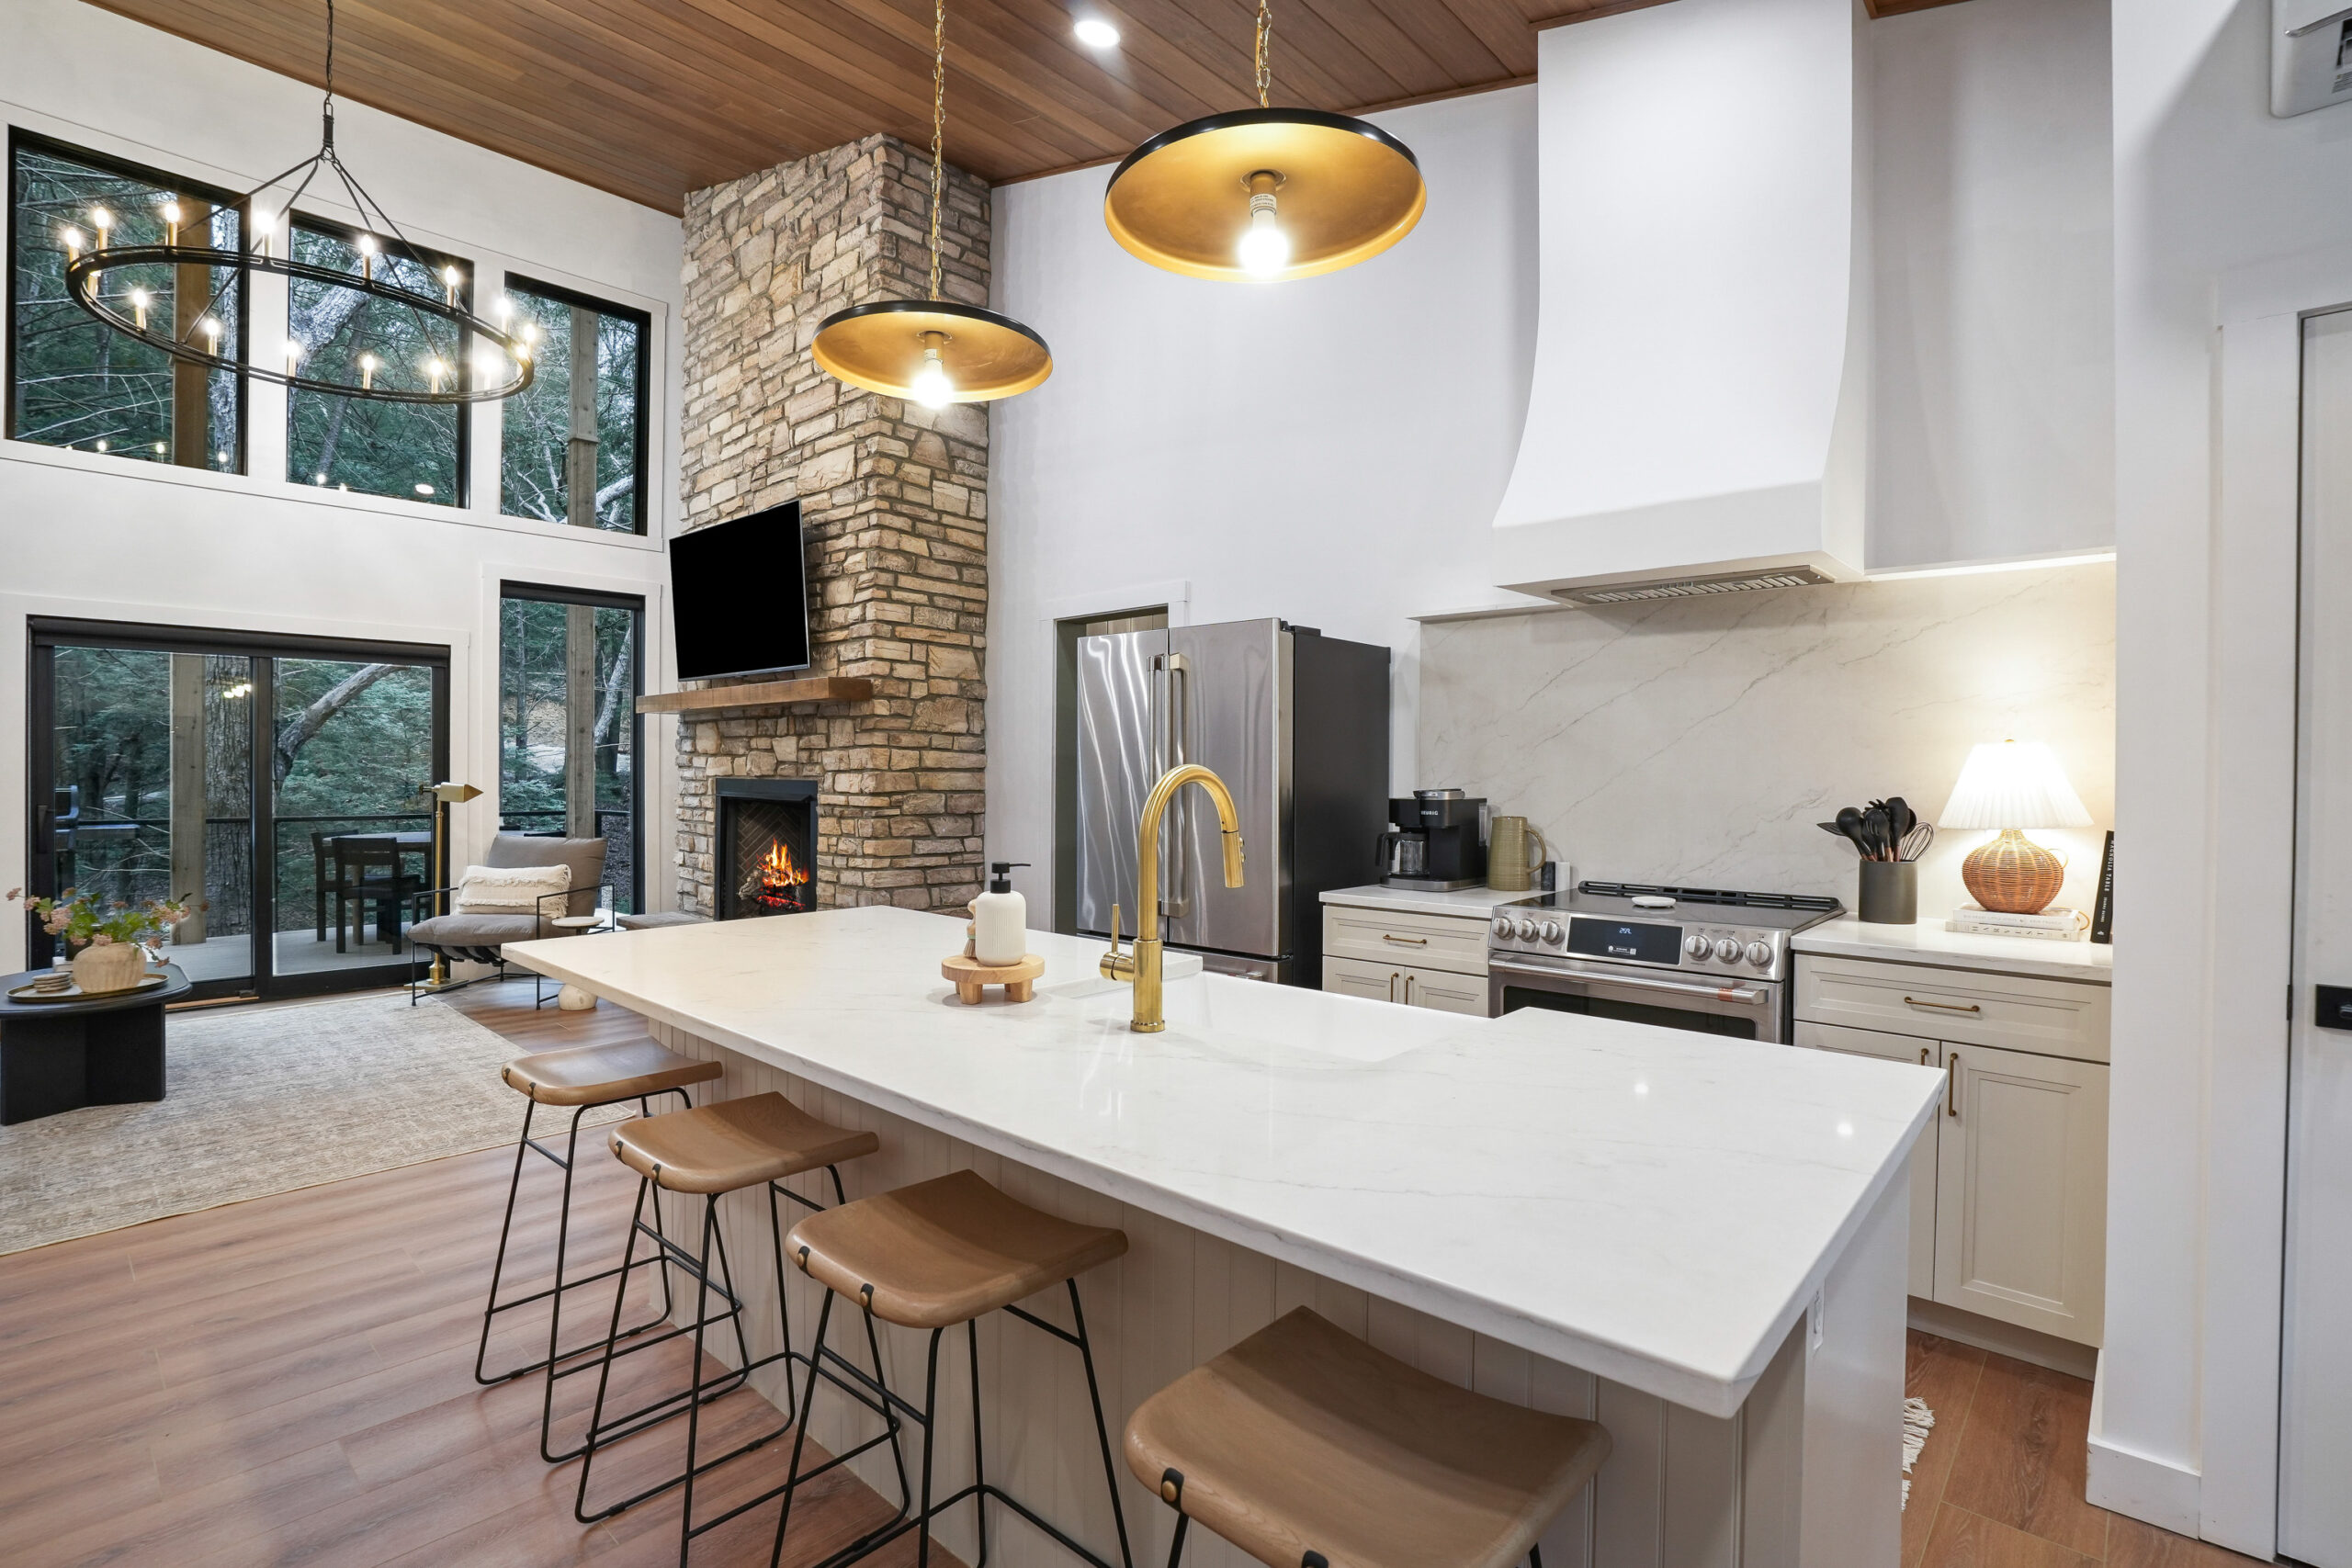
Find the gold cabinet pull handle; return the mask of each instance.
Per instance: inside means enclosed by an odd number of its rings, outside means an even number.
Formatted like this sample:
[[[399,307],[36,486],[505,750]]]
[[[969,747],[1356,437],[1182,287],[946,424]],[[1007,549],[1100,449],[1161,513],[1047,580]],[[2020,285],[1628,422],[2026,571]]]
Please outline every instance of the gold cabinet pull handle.
[[[1384,932],[1381,939],[1388,942],[1406,945],[1427,946],[1430,939],[1423,937],[1402,937],[1393,933]]]
[[[1409,1006],[1414,1005],[1413,997],[1413,989],[1415,976],[1408,974],[1404,976],[1404,996],[1405,1005]]]
[[[1961,1062],[1960,1053],[1952,1051],[1948,1063],[1947,1111],[1948,1117],[1956,1118],[1960,1115],[1957,1104],[1957,1076]]]
[[[1387,981],[1387,1000],[1394,1004],[1396,1000],[1396,989],[1399,977],[1398,972],[1392,972]]]
[[[1981,1004],[1954,1004],[1940,1002],[1930,999],[1917,998],[1906,995],[1902,998],[1906,1005],[1972,1014],[1982,1013]]]
[[[1920,1049],[1920,1065],[1925,1066],[1931,1065],[1932,1047],[1923,1045]]]

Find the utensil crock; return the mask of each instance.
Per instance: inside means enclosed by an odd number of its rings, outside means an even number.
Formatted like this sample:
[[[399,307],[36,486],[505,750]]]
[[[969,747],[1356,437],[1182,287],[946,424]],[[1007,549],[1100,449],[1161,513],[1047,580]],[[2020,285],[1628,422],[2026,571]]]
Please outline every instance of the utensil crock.
[[[1857,918],[1864,922],[1906,926],[1917,922],[1917,862],[1860,861]]]

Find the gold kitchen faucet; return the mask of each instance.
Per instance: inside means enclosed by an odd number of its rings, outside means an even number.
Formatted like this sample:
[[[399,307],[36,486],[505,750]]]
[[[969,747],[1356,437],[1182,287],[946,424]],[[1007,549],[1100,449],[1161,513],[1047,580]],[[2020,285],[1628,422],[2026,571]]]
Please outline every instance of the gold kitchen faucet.
[[[1102,977],[1134,984],[1131,1031],[1152,1033],[1164,1029],[1162,989],[1162,942],[1159,935],[1158,853],[1161,823],[1170,799],[1185,784],[1198,783],[1211,796],[1221,828],[1225,886],[1237,888],[1243,885],[1244,847],[1234,804],[1227,786],[1213,771],[1194,763],[1173,768],[1160,777],[1147,798],[1138,825],[1138,927],[1131,952],[1120,951],[1118,908],[1112,909],[1112,949],[1099,962]]]

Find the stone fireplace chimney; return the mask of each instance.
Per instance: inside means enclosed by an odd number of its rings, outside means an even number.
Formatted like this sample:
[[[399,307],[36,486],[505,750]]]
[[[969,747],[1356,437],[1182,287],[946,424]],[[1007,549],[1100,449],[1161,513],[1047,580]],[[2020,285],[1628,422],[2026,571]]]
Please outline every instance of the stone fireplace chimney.
[[[984,731],[982,655],[988,592],[985,518],[989,425],[983,405],[957,404],[938,412],[847,388],[816,367],[808,347],[821,319],[848,305],[928,293],[928,153],[878,135],[689,195],[686,205],[682,479],[685,529],[799,499],[808,543],[813,675],[868,676],[873,699],[684,714],[678,731],[677,886],[682,908],[715,914],[716,781],[721,777],[808,779],[818,784],[817,903],[821,908],[877,904],[956,910],[981,890]],[[988,303],[989,215],[987,186],[950,165],[942,222],[943,294],[971,304]]]

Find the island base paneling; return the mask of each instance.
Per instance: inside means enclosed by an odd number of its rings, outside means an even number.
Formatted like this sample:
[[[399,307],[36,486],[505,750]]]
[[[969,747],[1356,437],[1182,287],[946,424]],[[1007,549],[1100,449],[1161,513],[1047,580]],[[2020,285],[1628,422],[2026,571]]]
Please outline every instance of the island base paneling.
[[[841,1170],[852,1200],[969,1167],[1021,1201],[1080,1222],[1124,1228],[1130,1252],[1080,1280],[1114,1451],[1126,1414],[1151,1393],[1302,1303],[1413,1365],[1498,1398],[1603,1422],[1616,1445],[1592,1488],[1551,1526],[1541,1542],[1547,1568],[1832,1568],[1894,1562],[1899,1519],[1902,1289],[1907,1205],[1902,1185],[1878,1204],[1830,1280],[1826,1343],[1809,1355],[1802,1319],[1737,1416],[1718,1420],[1480,1335],[1102,1195],[656,1021],[650,1032],[671,1049],[726,1066],[706,1101],[777,1090],[832,1123],[875,1130],[883,1147]],[[1080,1357],[1071,1348],[1000,1313],[979,1325],[987,1472],[1114,1564],[1121,1561]],[[765,1200],[755,1189],[722,1199],[722,1222],[756,1357],[775,1348],[775,1259]],[[938,1495],[967,1482],[972,1465],[965,1335],[952,1331],[942,1344]],[[1138,1568],[1165,1562],[1173,1516],[1116,1461],[1127,1530]],[[989,1561],[1016,1568],[1066,1568],[1073,1560],[1006,1509],[989,1516]],[[1862,1516],[1883,1519],[1885,1539],[1821,1539],[1819,1522],[1837,1516],[1823,1492],[1858,1477],[1885,1492]],[[879,1430],[877,1420],[820,1386],[809,1435],[836,1451]],[[885,1371],[894,1389],[920,1401],[927,1336],[881,1325]],[[820,1287],[788,1268],[785,1276],[795,1340],[805,1348],[820,1304]],[[1250,1561],[1204,1531],[1192,1532],[1185,1560],[1203,1568],[1250,1568]],[[940,1523],[936,1538],[968,1562],[979,1554],[968,1504]],[[858,1474],[888,1499],[899,1494],[887,1447],[854,1461]],[[829,1341],[864,1364],[865,1353],[855,1317],[836,1310]],[[1057,1286],[1023,1305],[1068,1327],[1068,1295]],[[780,1408],[786,1399],[781,1369],[768,1368],[754,1382]],[[1849,1324],[1889,1323],[1894,1338],[1836,1332]],[[811,1197],[831,1198],[820,1172],[795,1182]],[[669,1216],[674,1227],[690,1220],[683,1203]]]

